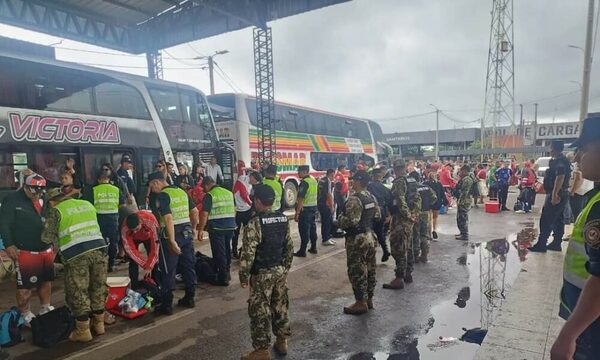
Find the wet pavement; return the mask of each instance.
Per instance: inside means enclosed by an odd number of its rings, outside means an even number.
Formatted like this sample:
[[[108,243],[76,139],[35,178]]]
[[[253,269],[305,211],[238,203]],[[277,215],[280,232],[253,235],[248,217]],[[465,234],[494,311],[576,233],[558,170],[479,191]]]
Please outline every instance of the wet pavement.
[[[521,269],[521,262],[528,256],[520,245],[527,236],[520,235],[520,243],[515,232],[536,222],[535,214],[522,215],[513,213],[485,214],[481,208],[471,212],[471,243],[454,240],[455,228],[455,212],[440,217],[439,240],[432,243],[429,264],[416,264],[414,275],[415,282],[401,291],[383,290],[380,285],[393,277],[393,259],[377,267],[378,284],[375,297],[375,310],[358,317],[342,314],[342,307],[353,302],[345,265],[346,258],[342,239],[333,247],[319,247],[319,255],[296,260],[288,279],[290,289],[292,330],[288,359],[471,359],[479,348],[478,344],[459,340],[467,329],[487,328]],[[122,321],[108,329],[107,335],[86,345],[64,343],[49,350],[36,348],[28,344],[19,345],[12,354],[14,359],[54,359],[61,358],[78,359],[235,359],[250,349],[249,322],[246,311],[247,290],[240,288],[236,280],[227,288],[204,286],[198,292],[196,309],[179,311],[171,317],[156,317],[151,314],[132,321]],[[300,242],[294,230],[295,243]],[[378,261],[381,254],[378,248]]]

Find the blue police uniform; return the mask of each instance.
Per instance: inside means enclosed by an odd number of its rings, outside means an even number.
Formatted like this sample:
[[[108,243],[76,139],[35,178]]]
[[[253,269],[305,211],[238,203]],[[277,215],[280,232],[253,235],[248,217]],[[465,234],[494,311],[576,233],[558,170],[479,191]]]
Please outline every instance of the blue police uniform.
[[[506,203],[507,203],[508,191],[512,174],[512,170],[507,167],[503,167],[505,168],[500,168],[495,172],[495,176],[497,181],[498,187],[498,196],[501,207],[503,210],[507,210]]]
[[[216,284],[221,285],[228,285],[230,280],[231,252],[231,243],[237,225],[235,221],[235,206],[233,194],[228,190],[219,186],[215,186],[208,191],[203,201],[203,211],[209,212],[207,224],[212,253],[216,268]]]
[[[190,211],[195,208],[195,204],[184,191],[175,186],[166,186],[157,196],[157,209],[160,216],[161,230],[161,242],[162,254],[159,259],[159,264],[161,272],[161,283],[163,291],[166,293],[167,299],[172,299],[172,291],[175,290],[176,281],[175,276],[178,271],[182,274],[186,289],[186,292],[192,292],[196,285],[195,258],[193,243],[193,232],[189,217]],[[175,240],[181,251],[179,256],[174,254],[169,250],[167,234],[165,229],[164,216],[170,214],[172,215],[174,222]]]
[[[549,165],[544,178],[544,189],[546,194],[539,225],[539,236],[538,243],[530,250],[535,251],[546,251],[546,249],[561,251],[561,245],[564,232],[564,219],[563,215],[565,207],[569,199],[568,190],[571,169],[569,160],[562,154],[557,157],[550,160]],[[560,202],[554,206],[551,202],[555,179],[560,175],[564,175],[564,181],[562,187],[559,192]],[[553,242],[547,247],[547,241],[551,234],[553,234]]]

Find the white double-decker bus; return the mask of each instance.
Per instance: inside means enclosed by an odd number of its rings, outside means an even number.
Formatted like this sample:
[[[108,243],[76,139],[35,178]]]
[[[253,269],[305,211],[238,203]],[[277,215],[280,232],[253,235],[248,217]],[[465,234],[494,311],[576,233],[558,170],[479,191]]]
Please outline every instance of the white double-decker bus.
[[[363,119],[341,115],[290,104],[276,102],[275,106],[276,152],[278,172],[284,185],[286,206],[293,206],[296,201],[299,180],[296,173],[298,165],[309,165],[313,175],[320,176],[329,168],[335,168],[342,163],[352,168],[361,160],[370,165],[377,163],[377,153],[383,146],[381,129],[377,123]],[[237,158],[242,160],[248,165],[257,158],[258,147],[256,122],[256,101],[254,97],[242,94],[220,94],[208,97],[216,128],[221,140],[234,148]]]
[[[17,183],[17,172],[27,167],[44,176],[51,182],[59,183],[61,167],[68,157],[74,159],[82,182],[94,185],[96,172],[102,163],[109,163],[116,167],[124,154],[130,155],[136,165],[133,175],[138,187],[138,201],[143,200],[146,178],[160,157],[171,163],[181,162],[191,166],[213,153],[220,156],[227,152],[218,148],[218,139],[204,93],[190,86],[89,67],[71,63],[16,54],[2,53],[0,57],[0,190],[16,189]],[[225,168],[224,172],[231,175],[231,169]],[[224,162],[232,163],[231,157]]]

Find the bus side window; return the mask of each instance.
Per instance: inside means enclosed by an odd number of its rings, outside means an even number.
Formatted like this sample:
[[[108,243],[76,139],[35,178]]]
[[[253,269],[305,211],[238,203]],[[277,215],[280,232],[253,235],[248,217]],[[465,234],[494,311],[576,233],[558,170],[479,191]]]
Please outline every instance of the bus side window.
[[[149,91],[158,113],[161,120],[182,122],[183,120],[179,95],[177,89],[149,88]],[[189,121],[188,117],[185,121]]]
[[[2,151],[4,152],[0,152],[0,188],[17,188],[19,185],[19,172],[23,170],[27,169],[27,153],[18,153],[6,152]]]
[[[102,164],[107,163],[111,164],[111,154],[110,150],[106,149],[86,149],[83,156],[84,170],[85,168],[84,180],[86,185],[95,185],[97,182],[97,177],[101,168]]]
[[[48,149],[43,150],[39,150],[35,151],[33,161],[32,170],[44,177],[47,181],[49,187],[55,186],[59,186],[61,182],[61,175],[66,169],[66,163],[69,158],[75,159],[75,172],[74,181],[82,180],[81,173],[80,164],[78,160],[78,156],[73,151],[65,152],[49,152]]]

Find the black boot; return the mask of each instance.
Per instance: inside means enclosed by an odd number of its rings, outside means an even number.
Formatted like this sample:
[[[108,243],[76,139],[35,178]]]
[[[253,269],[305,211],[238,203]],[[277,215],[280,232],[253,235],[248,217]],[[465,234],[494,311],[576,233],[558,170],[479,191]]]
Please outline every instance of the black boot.
[[[190,308],[194,308],[195,306],[195,299],[194,301],[195,293],[195,288],[193,287],[191,288],[186,288],[184,297],[178,300],[178,306]]]
[[[163,297],[161,305],[154,311],[158,312],[159,314],[168,315],[172,315],[173,313],[173,296],[172,292],[168,291],[170,292],[165,293]]]

